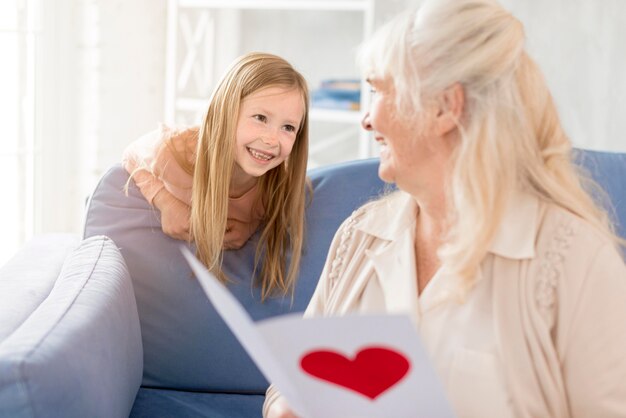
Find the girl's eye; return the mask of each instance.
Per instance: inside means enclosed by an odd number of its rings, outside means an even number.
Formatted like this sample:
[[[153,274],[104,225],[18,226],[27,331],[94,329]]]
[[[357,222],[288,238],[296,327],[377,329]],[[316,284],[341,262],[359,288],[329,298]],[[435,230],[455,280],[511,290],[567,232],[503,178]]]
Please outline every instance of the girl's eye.
[[[291,132],[296,132],[296,128],[294,126],[290,125],[285,125],[284,128],[286,131]]]
[[[267,121],[267,117],[263,115],[259,114],[255,115],[252,117],[261,122],[265,122]]]

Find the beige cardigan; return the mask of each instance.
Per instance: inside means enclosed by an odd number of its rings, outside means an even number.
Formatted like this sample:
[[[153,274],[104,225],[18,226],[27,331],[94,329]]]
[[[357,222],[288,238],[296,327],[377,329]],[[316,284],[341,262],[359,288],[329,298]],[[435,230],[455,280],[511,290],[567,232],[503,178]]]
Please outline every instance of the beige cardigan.
[[[579,218],[557,207],[543,203],[528,195],[518,195],[508,211],[481,267],[493,282],[493,304],[498,352],[504,366],[507,387],[516,417],[626,417],[626,265],[610,241]],[[405,311],[410,308],[406,295],[406,287],[392,278],[405,277],[404,254],[414,249],[406,231],[414,228],[416,205],[410,195],[400,192],[388,198],[366,205],[358,210],[341,225],[331,245],[324,270],[305,316],[340,315],[348,312]],[[274,388],[269,387],[263,412],[265,417],[271,403],[280,395]],[[375,280],[380,285],[370,286]]]

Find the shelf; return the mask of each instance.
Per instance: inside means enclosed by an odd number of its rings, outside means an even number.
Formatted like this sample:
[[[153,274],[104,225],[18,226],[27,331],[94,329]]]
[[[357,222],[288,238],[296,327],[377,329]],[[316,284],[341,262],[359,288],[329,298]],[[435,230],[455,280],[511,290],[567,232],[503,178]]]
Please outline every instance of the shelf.
[[[368,10],[370,0],[266,0],[262,1],[256,0],[179,0],[177,4],[181,7],[194,8],[215,8],[269,10],[311,10],[344,11],[356,10],[364,11]]]

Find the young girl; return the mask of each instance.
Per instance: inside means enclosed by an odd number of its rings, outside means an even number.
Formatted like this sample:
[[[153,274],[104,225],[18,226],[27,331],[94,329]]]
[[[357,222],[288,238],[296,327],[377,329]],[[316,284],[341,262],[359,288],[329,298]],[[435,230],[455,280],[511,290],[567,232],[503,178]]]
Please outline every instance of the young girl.
[[[264,259],[260,279],[262,299],[276,292],[284,294],[291,290],[297,276],[303,242],[306,171],[308,155],[308,90],[304,77],[282,58],[267,53],[249,53],[236,60],[219,83],[210,101],[204,121],[200,127],[177,128],[162,126],[131,144],[124,152],[123,164],[146,199],[160,211],[163,232],[177,239],[195,241],[198,258],[224,282],[226,278],[220,269],[223,250],[241,248],[258,228],[262,229],[255,262],[259,262],[261,253]],[[287,269],[288,252],[291,260]]]

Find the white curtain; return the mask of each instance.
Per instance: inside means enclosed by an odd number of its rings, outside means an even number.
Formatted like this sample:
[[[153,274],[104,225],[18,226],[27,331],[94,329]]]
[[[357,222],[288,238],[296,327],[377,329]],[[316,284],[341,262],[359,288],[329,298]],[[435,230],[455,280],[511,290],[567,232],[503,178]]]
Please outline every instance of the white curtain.
[[[40,34],[39,21],[39,5],[37,1],[1,0],[0,5],[0,53],[3,58],[3,64],[0,69],[0,116],[2,131],[0,143],[0,177],[2,181],[0,205],[0,265],[4,264],[25,240],[33,234],[35,219],[34,209],[35,203],[35,167],[39,157],[35,118],[35,106],[37,87],[37,53]]]

